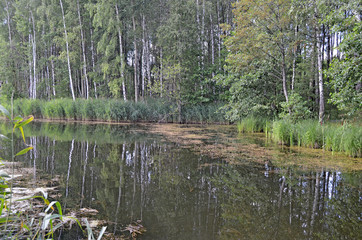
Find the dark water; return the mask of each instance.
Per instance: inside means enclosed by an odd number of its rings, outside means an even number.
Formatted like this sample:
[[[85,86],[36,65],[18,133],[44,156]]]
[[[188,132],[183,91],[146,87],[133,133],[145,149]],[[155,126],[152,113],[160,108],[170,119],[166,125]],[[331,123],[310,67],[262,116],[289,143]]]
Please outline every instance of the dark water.
[[[20,159],[28,167],[34,168],[34,179],[38,179],[41,175],[52,176],[59,175],[61,180],[61,202],[66,213],[69,209],[92,208],[99,210],[99,218],[109,221],[108,231],[118,233],[128,224],[134,221],[141,220],[147,231],[140,239],[362,239],[361,171],[351,172],[329,171],[324,168],[305,171],[291,167],[283,167],[244,161],[242,165],[229,165],[220,158],[213,159],[194,151],[192,147],[182,146],[159,134],[152,134],[147,131],[148,125],[96,125],[33,123],[26,129],[27,141],[35,146],[35,150]],[[212,144],[213,139],[209,139],[207,143]]]

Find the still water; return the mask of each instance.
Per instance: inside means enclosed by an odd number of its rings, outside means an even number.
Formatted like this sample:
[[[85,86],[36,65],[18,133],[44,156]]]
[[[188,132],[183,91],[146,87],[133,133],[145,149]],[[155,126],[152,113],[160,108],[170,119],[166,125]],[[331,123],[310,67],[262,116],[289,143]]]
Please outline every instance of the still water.
[[[139,220],[147,230],[139,239],[310,239],[362,239],[361,170],[332,169],[327,166],[320,166],[313,168],[293,167],[293,165],[274,165],[272,161],[252,161],[244,152],[234,157],[240,164],[230,164],[225,153],[219,154],[199,150],[206,146],[212,146],[216,149],[231,145],[235,142],[246,144],[264,144],[259,140],[246,140],[236,134],[236,129],[230,126],[218,127],[200,127],[207,136],[196,141],[185,138],[180,142],[180,136],[151,131],[152,125],[91,125],[52,123],[33,123],[26,128],[27,141],[36,148],[20,159],[26,166],[34,169],[34,185],[41,176],[60,177],[60,200],[66,213],[72,209],[87,208],[98,209],[97,218],[108,221],[108,231],[120,234],[122,229],[131,222]],[[292,159],[295,154],[289,154]]]

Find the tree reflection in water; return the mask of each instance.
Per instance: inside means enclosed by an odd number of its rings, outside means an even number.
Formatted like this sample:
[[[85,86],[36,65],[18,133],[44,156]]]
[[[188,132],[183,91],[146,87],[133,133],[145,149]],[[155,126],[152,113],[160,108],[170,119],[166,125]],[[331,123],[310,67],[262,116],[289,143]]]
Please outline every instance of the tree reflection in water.
[[[189,149],[165,140],[160,136],[149,134],[145,131],[138,131],[140,127],[128,125],[123,126],[93,125],[34,124],[31,140],[36,149],[24,157],[24,164],[35,169],[33,178],[38,178],[37,172],[45,172],[51,176],[60,175],[62,180],[63,199],[59,199],[67,209],[85,207],[96,208],[100,213],[98,217],[109,221],[109,229],[116,233],[120,232],[121,228],[132,221],[141,220],[148,232],[141,239],[357,239],[362,236],[361,227],[361,172],[338,172],[325,169],[304,172],[298,168],[257,164],[252,162],[237,166],[229,165],[218,159],[212,160]]]

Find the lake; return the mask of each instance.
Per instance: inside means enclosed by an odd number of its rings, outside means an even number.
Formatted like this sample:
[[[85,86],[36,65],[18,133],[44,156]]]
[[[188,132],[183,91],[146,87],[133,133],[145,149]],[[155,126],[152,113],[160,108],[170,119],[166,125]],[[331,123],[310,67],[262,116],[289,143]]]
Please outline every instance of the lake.
[[[274,145],[267,140],[263,134],[238,135],[235,126],[160,125],[144,124],[118,124],[42,123],[36,122],[27,126],[25,132],[28,142],[34,146],[34,150],[19,158],[25,167],[33,168],[33,184],[36,185],[39,178],[60,176],[60,201],[66,214],[74,209],[87,208],[99,211],[96,218],[107,221],[107,231],[120,235],[126,226],[133,222],[140,222],[147,231],[136,239],[313,239],[357,239],[362,237],[361,159],[353,159],[320,150],[289,148]],[[71,237],[65,232],[61,237],[66,239]]]

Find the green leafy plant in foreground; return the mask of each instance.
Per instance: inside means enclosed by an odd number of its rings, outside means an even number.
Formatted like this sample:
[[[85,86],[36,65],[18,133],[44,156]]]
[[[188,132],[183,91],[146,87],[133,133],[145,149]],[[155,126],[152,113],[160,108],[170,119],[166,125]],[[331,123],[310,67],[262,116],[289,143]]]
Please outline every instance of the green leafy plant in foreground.
[[[11,177],[5,172],[0,170],[0,227],[3,228],[0,232],[0,238],[19,239],[23,238],[32,239],[54,239],[54,232],[58,229],[62,227],[67,223],[71,221],[77,223],[82,230],[82,227],[78,219],[68,216],[64,216],[60,203],[56,201],[49,202],[47,198],[47,194],[43,192],[43,196],[35,196],[16,200],[16,202],[22,201],[26,201],[34,199],[40,199],[45,203],[46,209],[43,209],[42,215],[35,213],[31,216],[20,211],[20,213],[14,213],[11,208],[14,204],[12,191],[13,187],[13,179],[10,180],[10,187],[6,179]],[[4,107],[0,104],[0,111],[12,124],[12,134],[11,139],[1,134],[0,135],[1,140],[11,141],[11,148],[12,152],[11,157],[13,163],[16,157],[22,155],[33,149],[34,148],[26,143],[23,127],[35,119],[32,115],[26,118],[19,116],[15,117]],[[20,132],[23,140],[26,147],[15,154],[14,153],[14,133],[17,128]],[[87,227],[88,239],[95,239],[88,222],[86,220]],[[101,239],[107,227],[103,227],[97,239]]]

